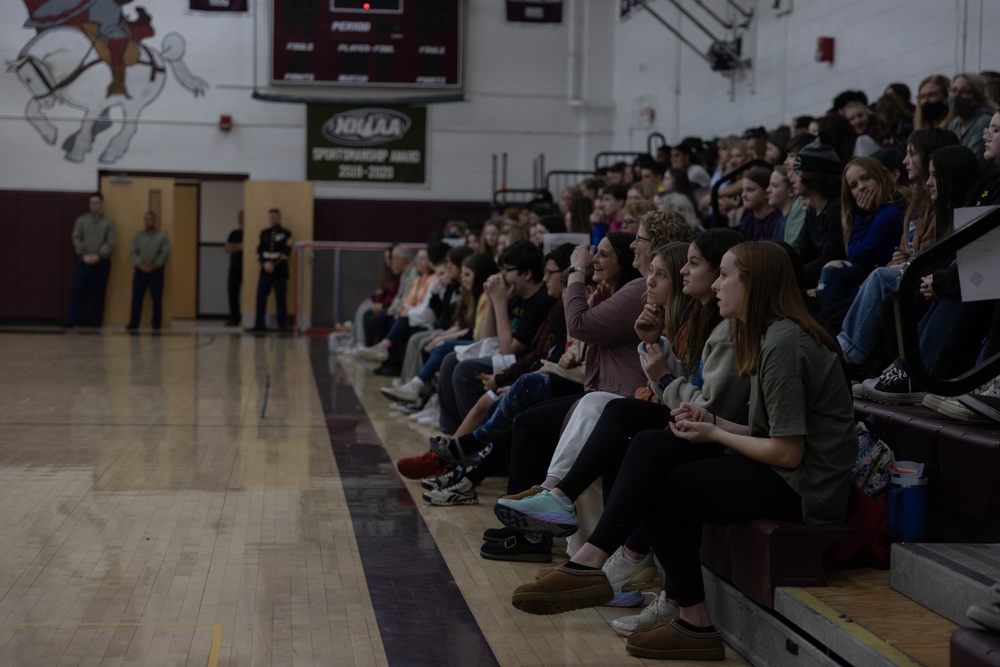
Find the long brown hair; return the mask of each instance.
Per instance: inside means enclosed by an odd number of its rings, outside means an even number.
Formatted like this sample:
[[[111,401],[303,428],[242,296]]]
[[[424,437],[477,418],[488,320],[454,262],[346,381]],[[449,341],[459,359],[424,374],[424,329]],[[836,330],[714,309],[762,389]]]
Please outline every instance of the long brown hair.
[[[680,271],[686,261],[687,250],[690,244],[682,242],[672,242],[654,251],[653,257],[659,257],[663,263],[671,281],[671,293],[667,304],[659,307],[663,315],[664,326],[663,335],[676,344],[675,339],[683,324],[694,300],[683,292],[683,282]],[[649,299],[648,293],[643,296],[647,304]]]
[[[819,344],[826,347],[839,356],[841,352],[839,345],[832,337],[809,313],[796,280],[795,273],[790,257],[785,249],[773,241],[751,241],[739,244],[728,250],[734,257],[740,280],[747,292],[745,319],[731,321],[736,361],[740,375],[749,376],[757,373],[757,366],[762,340],[769,326],[779,319],[790,319],[796,323]]]
[[[913,252],[934,243],[938,237],[934,216],[934,211],[926,183],[929,176],[930,157],[938,148],[960,145],[956,135],[950,131],[938,128],[913,131],[908,140],[908,146],[920,159],[920,172],[916,180],[911,180],[910,201],[904,216],[904,227],[899,247],[906,249],[909,245],[909,229],[910,221],[916,219],[913,243]]]
[[[843,237],[846,245],[853,229],[855,215],[862,217],[872,216],[885,204],[892,198],[901,206],[905,204],[887,169],[876,159],[869,157],[857,157],[848,162],[842,173],[841,198],[841,210]],[[847,180],[847,170],[853,166],[859,166],[876,182],[877,192],[873,209],[869,211],[863,211],[858,208]]]
[[[686,373],[692,373],[697,370],[705,344],[714,329],[723,319],[719,312],[717,299],[713,293],[707,305],[694,298],[687,320],[687,330],[682,363]],[[716,277],[719,273],[719,268],[722,258],[727,251],[744,240],[739,232],[726,228],[714,228],[705,231],[695,237],[692,243],[712,268]]]
[[[967,194],[978,178],[979,174],[979,166],[974,153],[966,146],[945,146],[933,152],[928,161],[934,165],[937,197],[930,205],[933,221],[914,241],[914,252],[930,246],[953,232],[954,209],[963,206]]]

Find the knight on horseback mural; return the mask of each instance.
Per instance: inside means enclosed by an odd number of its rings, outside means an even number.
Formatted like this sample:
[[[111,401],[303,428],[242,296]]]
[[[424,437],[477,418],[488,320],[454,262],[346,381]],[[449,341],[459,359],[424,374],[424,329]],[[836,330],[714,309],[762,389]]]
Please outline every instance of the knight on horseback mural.
[[[120,128],[101,153],[99,162],[112,164],[124,156],[137,129],[142,110],[156,99],[166,83],[168,69],[183,88],[197,97],[208,91],[208,83],[191,72],[184,61],[186,43],[182,35],[173,31],[164,36],[159,49],[142,41],[154,34],[150,16],[141,6],[135,9],[136,18],[129,20],[121,8],[133,0],[24,0],[29,14],[24,26],[38,31],[20,51],[17,59],[7,62],[7,71],[15,73],[32,95],[25,109],[25,118],[49,144],[55,144],[60,130],[45,114],[59,103],[85,112],[79,129],[62,142],[65,159],[80,164],[93,147],[95,137],[115,124],[108,112],[113,107],[121,108]]]
[[[139,56],[139,43],[142,39],[153,35],[150,17],[143,8],[137,8],[138,20],[127,23],[120,7],[133,0],[47,0],[31,12],[29,19],[24,23],[25,27],[43,30],[64,25],[73,25],[83,30],[92,41],[97,54],[111,67],[112,81],[107,88],[107,96],[120,95],[130,98],[125,81],[125,69],[135,63]]]

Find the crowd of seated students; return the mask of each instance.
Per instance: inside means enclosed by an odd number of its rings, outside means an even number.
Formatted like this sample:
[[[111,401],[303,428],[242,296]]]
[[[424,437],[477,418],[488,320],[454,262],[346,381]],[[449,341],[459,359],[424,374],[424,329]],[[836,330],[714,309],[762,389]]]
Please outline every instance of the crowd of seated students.
[[[477,504],[477,486],[491,471],[508,475],[507,493],[494,506],[502,526],[485,530],[480,555],[489,559],[550,563],[557,537],[567,537],[567,560],[514,591],[512,605],[530,613],[557,613],[595,605],[640,606],[645,592],[662,584],[663,590],[641,613],[613,621],[632,655],[668,659],[721,659],[725,651],[706,604],[698,558],[702,523],[737,523],[760,517],[821,524],[845,520],[850,471],[858,451],[851,396],[889,403],[922,403],[952,418],[1000,417],[1000,381],[960,397],[929,396],[910,379],[895,344],[892,298],[911,299],[920,305],[919,344],[925,367],[935,376],[954,376],[1000,348],[1000,310],[994,302],[962,302],[954,257],[927,273],[914,294],[894,294],[911,258],[954,231],[956,208],[1000,204],[1000,82],[989,86],[978,73],[925,77],[913,104],[908,86],[892,83],[874,104],[859,90],[839,94],[826,116],[796,118],[791,127],[755,128],[710,142],[692,137],[629,164],[617,163],[554,195],[543,191],[526,206],[502,208],[478,228],[450,222],[439,241],[416,253],[397,247],[387,253],[385,277],[357,314],[360,356],[381,362],[375,373],[397,377],[382,393],[416,421],[440,430],[396,463],[402,476],[420,481],[432,506]],[[707,193],[722,181],[715,203]]]

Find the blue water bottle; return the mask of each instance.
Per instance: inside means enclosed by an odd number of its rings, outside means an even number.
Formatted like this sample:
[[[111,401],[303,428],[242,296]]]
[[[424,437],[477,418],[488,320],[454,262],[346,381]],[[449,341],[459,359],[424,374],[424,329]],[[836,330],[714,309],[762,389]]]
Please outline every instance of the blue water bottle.
[[[890,542],[918,542],[924,540],[925,532],[927,477],[892,474],[890,479],[891,487],[888,497],[888,527]]]

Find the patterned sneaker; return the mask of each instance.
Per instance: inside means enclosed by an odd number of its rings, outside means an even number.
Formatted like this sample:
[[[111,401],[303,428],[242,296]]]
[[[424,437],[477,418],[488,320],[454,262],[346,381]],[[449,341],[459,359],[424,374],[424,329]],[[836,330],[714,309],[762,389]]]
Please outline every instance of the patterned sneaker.
[[[461,480],[469,469],[460,465],[452,465],[446,469],[442,474],[422,479],[420,483],[422,488],[429,490],[437,490],[452,486]]]
[[[634,607],[641,606],[644,601],[643,590],[648,590],[662,585],[662,577],[653,562],[653,556],[651,552],[647,554],[639,564],[633,563],[625,556],[624,547],[619,547],[604,564],[603,569],[607,575],[616,596],[607,606],[618,607]]]
[[[441,506],[470,505],[478,504],[477,494],[475,486],[469,478],[463,477],[460,481],[453,485],[442,489],[425,492],[422,497],[425,501],[433,505]]]
[[[396,464],[397,471],[405,478],[413,480],[420,480],[426,478],[435,472],[443,468],[445,464],[440,459],[436,453],[430,452],[418,457],[409,457],[400,459]]]
[[[524,533],[535,532],[558,537],[563,537],[574,534],[580,528],[575,516],[575,506],[569,501],[559,497],[546,490],[520,500],[499,499],[493,508],[498,519],[506,525]]]
[[[654,600],[637,615],[625,616],[612,621],[612,627],[620,636],[627,637],[634,632],[648,630],[679,616],[679,609],[667,602],[666,593],[662,592]]]
[[[877,379],[865,380],[862,384],[865,397],[876,402],[897,405],[920,405],[926,393],[920,390],[910,379],[905,371],[891,364]]]

